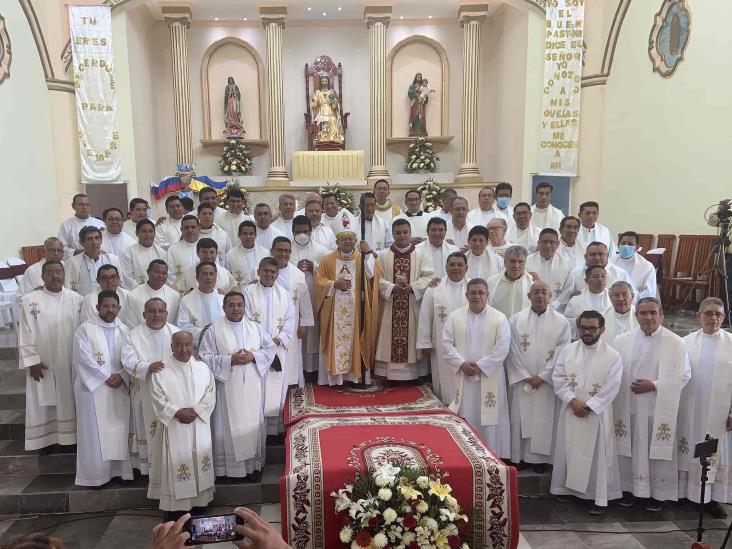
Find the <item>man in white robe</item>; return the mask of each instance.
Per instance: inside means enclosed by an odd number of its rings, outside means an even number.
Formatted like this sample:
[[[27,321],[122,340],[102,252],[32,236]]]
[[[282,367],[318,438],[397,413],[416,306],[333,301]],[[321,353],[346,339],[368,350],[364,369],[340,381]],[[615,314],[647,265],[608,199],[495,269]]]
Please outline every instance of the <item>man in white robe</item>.
[[[216,215],[216,222],[220,227],[226,231],[232,243],[237,241],[237,237],[240,225],[244,221],[254,221],[253,217],[244,212],[246,204],[246,197],[244,193],[238,189],[231,189],[227,195],[227,204],[228,210],[223,214]]]
[[[448,316],[454,311],[466,305],[466,287],[467,259],[462,252],[454,251],[447,256],[445,271],[447,275],[441,279],[437,286],[427,288],[423,297],[420,307],[416,348],[429,353],[432,385],[433,393],[448,406],[455,398],[455,373],[445,359],[445,351],[443,347],[443,329]]]
[[[539,279],[549,284],[552,294],[551,306],[562,314],[571,296],[574,281],[572,265],[564,255],[559,252],[559,235],[552,227],[540,231],[538,243],[538,251],[528,256],[526,263],[526,271],[537,274]]]
[[[63,264],[58,260],[50,259],[45,262],[42,271],[42,289],[33,290],[23,296],[20,302],[21,316],[19,338],[20,367],[27,370],[26,382],[25,431],[25,451],[36,450],[56,444],[71,445],[76,443],[76,428],[72,366],[72,350],[74,334],[80,322],[79,314],[82,300],[82,296],[63,287],[64,275]]]
[[[507,223],[507,229],[510,229],[514,222],[513,213],[514,215],[514,209],[511,204],[511,201],[513,189],[511,184],[507,182],[502,182],[497,184],[494,190],[496,198],[496,200],[493,207],[496,213],[496,218],[504,219]]]
[[[519,202],[514,208],[513,216],[515,223],[511,224],[506,236],[507,240],[524,247],[531,253],[537,251],[540,229],[531,223],[531,210],[529,204],[525,202]]]
[[[215,287],[218,292],[224,294],[234,289],[238,289],[238,285],[232,274],[224,267],[218,264],[218,247],[216,241],[210,238],[201,238],[196,244],[196,254],[197,260],[196,264],[187,267],[173,285],[173,288],[183,294],[197,285],[196,276],[196,265],[202,262],[212,262],[217,263],[217,279]]]
[[[294,333],[287,351],[287,358],[285,369],[288,385],[297,385],[304,387],[303,354],[303,343],[307,337],[307,333],[314,324],[313,308],[309,290],[304,273],[290,262],[292,250],[292,243],[285,237],[276,237],[269,254],[278,262],[279,272],[275,283],[286,290],[294,307]]]
[[[510,417],[511,421],[511,461],[517,464],[523,462],[534,464],[534,470],[538,473],[544,473],[547,464],[551,464],[556,420],[556,398],[552,383],[552,377],[555,353],[570,342],[571,331],[568,320],[550,306],[552,293],[548,284],[542,280],[532,283],[529,292],[530,306],[510,317],[511,335],[511,347],[506,363],[507,377],[512,390]]]
[[[560,241],[560,253],[566,257],[574,268],[585,266],[584,247],[577,239],[581,223],[579,219],[575,217],[570,216],[562,219],[559,230],[561,238]]]
[[[591,310],[603,313],[611,304],[608,292],[606,286],[606,276],[605,269],[600,266],[591,266],[586,269],[585,278],[587,286],[577,295],[571,298],[565,309],[564,314],[569,320],[572,327],[572,340],[578,337],[576,320],[582,312]]]
[[[620,477],[614,439],[615,428],[612,404],[620,388],[623,371],[623,366],[620,354],[600,339],[604,328],[604,319],[598,311],[583,311],[576,320],[581,339],[563,347],[557,354],[552,377],[555,393],[561,402],[556,432],[550,493],[560,502],[569,502],[577,498],[594,501],[589,513],[595,516],[602,515],[607,508],[608,501],[621,498]]]
[[[404,219],[408,221],[411,227],[412,243],[416,245],[426,239],[427,235],[427,224],[431,216],[422,210],[422,197],[420,191],[412,189],[405,192],[405,204],[406,208],[403,213],[394,217],[392,222],[398,219]]]
[[[486,186],[481,189],[478,194],[478,199],[479,207],[470,211],[467,215],[467,221],[474,226],[481,226],[485,227],[492,220],[496,217],[496,213],[494,209],[495,193],[493,187]]]
[[[323,217],[322,201],[315,200],[311,200],[306,203],[305,214],[311,221],[312,231],[311,237],[313,241],[321,245],[330,252],[335,250],[337,247],[335,235],[330,227],[325,225],[321,221]]]
[[[264,416],[264,399],[267,375],[276,352],[274,343],[264,328],[244,316],[244,295],[237,291],[224,296],[224,316],[208,327],[203,335],[199,351],[201,357],[208,365],[216,380],[216,404],[212,418],[215,475],[219,477],[238,478],[247,477],[253,481],[259,481],[258,475],[265,463],[266,431]]]
[[[265,203],[260,203],[255,206],[254,213],[254,218],[257,228],[256,243],[262,247],[270,250],[273,241],[277,236],[285,236],[281,231],[271,225],[272,219],[272,214],[270,206]]]
[[[335,193],[327,192],[322,195],[322,206],[323,208],[322,223],[331,229],[334,235],[343,230],[357,230],[357,218],[347,208],[341,208],[340,204]]]
[[[121,361],[124,369],[130,377],[130,396],[132,416],[132,431],[134,435],[131,444],[131,454],[134,466],[144,475],[150,475],[150,482],[148,488],[148,498],[159,499],[160,479],[160,472],[150,472],[150,466],[155,461],[160,462],[160,458],[156,459],[152,457],[161,450],[162,439],[152,407],[150,395],[149,379],[152,374],[163,369],[165,360],[170,353],[172,335],[177,332],[178,328],[167,322],[168,310],[166,303],[161,298],[154,297],[144,302],[143,323],[130,330],[121,350]]]
[[[136,228],[137,243],[126,249],[122,261],[123,278],[129,283],[130,289],[140,285],[144,285],[147,280],[147,271],[150,264],[153,260],[161,260],[167,263],[168,259],[168,252],[159,245],[154,242],[155,234],[155,227],[152,221],[145,219],[140,222]]]
[[[487,246],[489,239],[488,228],[479,225],[471,228],[468,242],[470,250],[465,253],[468,260],[468,270],[467,275],[468,279],[479,278],[486,280],[504,269],[504,259],[496,254]]]
[[[185,209],[178,195],[172,194],[165,199],[165,205],[167,216],[159,218],[156,223],[156,233],[155,242],[164,249],[167,250],[174,243],[180,240],[182,231],[181,226],[183,218],[185,215]]]
[[[80,193],[73,196],[71,205],[74,210],[74,216],[64,221],[59,228],[58,237],[64,246],[65,254],[65,258],[67,259],[83,251],[80,240],[80,231],[87,226],[95,227],[104,232],[105,227],[104,222],[90,215],[91,207],[91,203],[89,198],[86,194]]]
[[[120,279],[118,269],[113,265],[102,265],[97,272],[97,288],[85,297],[82,304],[80,316],[80,320],[82,323],[92,319],[98,317],[97,305],[99,292],[107,290],[117,293],[119,300],[121,312],[119,316],[119,320],[125,323],[125,310],[127,306],[128,293],[125,289],[120,287]]]
[[[468,252],[469,246],[468,241],[470,231],[474,225],[467,221],[468,207],[469,209],[468,201],[462,197],[456,197],[453,201],[451,219],[447,222],[446,235],[447,242],[454,245],[464,253]]]
[[[184,512],[197,508],[205,508],[213,499],[215,479],[210,421],[215,405],[216,393],[214,376],[206,364],[193,356],[193,338],[190,333],[182,331],[174,334],[171,339],[172,356],[164,360],[164,368],[152,374],[150,381],[151,402],[161,433],[161,451],[154,456],[153,471],[160,471],[160,508],[166,512],[163,520],[168,521],[176,518]],[[159,455],[161,464],[156,463]]]
[[[162,260],[158,259],[150,262],[147,274],[147,282],[137,287],[127,294],[127,304],[123,308],[124,323],[131,328],[138,326],[145,323],[144,315],[145,305],[150,299],[157,298],[166,303],[167,317],[173,321],[178,318],[178,310],[181,297],[179,293],[166,284],[168,276],[168,265]]]
[[[578,233],[577,240],[583,247],[587,247],[591,243],[597,241],[604,243],[607,247],[608,251],[610,257],[614,257],[616,252],[613,235],[609,229],[603,225],[597,222],[599,215],[599,204],[593,200],[580,204],[578,216],[581,222],[581,226]]]
[[[169,272],[169,279],[173,288],[177,284],[184,284],[182,279],[188,268],[196,265],[199,261],[197,254],[197,244],[200,238],[200,223],[197,217],[190,215],[186,215],[181,222],[181,238],[177,241],[173,243],[167,248]]]
[[[98,288],[97,271],[101,266],[109,264],[114,265],[120,274],[122,270],[118,256],[101,251],[102,237],[102,231],[95,227],[89,226],[82,229],[80,235],[80,241],[84,251],[68,259],[64,264],[66,280],[64,285],[84,297]]]
[[[300,342],[295,342],[295,307],[288,292],[276,282],[280,270],[277,260],[267,257],[260,261],[258,272],[259,281],[255,284],[250,284],[245,291],[245,315],[252,321],[261,325],[270,336],[275,345],[276,354],[271,371],[267,374],[265,392],[265,413],[268,434],[275,435],[284,431],[283,416],[284,404],[288,388],[287,365],[287,356],[290,346]]]
[[[212,239],[217,243],[218,255],[218,262],[223,265],[225,260],[225,256],[232,247],[232,243],[227,232],[214,222],[215,216],[215,210],[213,206],[203,203],[198,206],[197,211],[201,227],[200,234],[200,238],[208,238]]]
[[[199,204],[209,204],[214,210],[214,216],[216,224],[219,224],[220,218],[226,214],[227,210],[219,206],[219,192],[215,189],[211,187],[205,187],[198,191]]]
[[[121,366],[121,348],[128,334],[128,330],[118,318],[120,307],[117,293],[110,291],[101,291],[98,297],[98,316],[80,325],[75,334],[73,357],[76,375],[74,387],[77,412],[77,451],[75,484],[82,486],[101,486],[118,476],[124,481],[133,479],[132,464],[129,443],[131,407],[129,393],[129,376]]]
[[[489,233],[489,247],[493,252],[503,258],[506,249],[514,245],[515,244],[507,239],[508,222],[502,218],[497,218],[492,220],[486,225]]]
[[[552,205],[551,202],[553,191],[553,186],[547,182],[541,182],[536,185],[535,192],[535,197],[536,203],[531,207],[532,217],[531,221],[533,225],[540,229],[551,228],[558,232],[561,221],[564,217],[562,210]]]
[[[457,192],[454,188],[449,188],[442,189],[440,193],[440,208],[433,211],[432,213],[432,217],[437,217],[446,221],[446,223],[450,223],[452,219],[452,205],[455,198],[457,198]]]
[[[193,289],[181,298],[176,325],[182,330],[192,334],[196,345],[198,344],[200,334],[205,327],[223,316],[223,295],[215,290],[217,275],[217,265],[212,262],[203,262],[196,266],[196,279],[199,287]]]
[[[657,276],[655,267],[647,260],[639,254],[638,245],[639,238],[638,234],[632,231],[628,231],[621,234],[618,243],[618,254],[611,259],[611,264],[623,270],[628,276],[634,286],[637,290],[637,298],[650,297],[658,297]]]
[[[411,243],[411,224],[404,219],[395,219],[392,226],[392,231],[395,241],[391,247],[380,254],[377,259],[382,275],[379,283],[380,305],[383,309],[376,349],[375,375],[392,380],[414,380],[427,374],[428,370],[425,361],[419,361],[416,348],[417,326],[420,302],[433,277],[433,268],[430,256],[419,250]]]
[[[373,191],[376,198],[376,211],[375,215],[383,220],[391,227],[393,218],[401,214],[401,210],[400,206],[389,198],[390,192],[390,186],[387,180],[383,179],[375,181]]]
[[[260,260],[265,257],[269,257],[269,250],[262,247],[256,244],[256,235],[257,231],[256,224],[252,221],[247,220],[242,222],[239,228],[238,236],[240,244],[229,251],[226,256],[226,266],[242,292],[247,285],[257,280],[257,271]]]
[[[724,519],[728,515],[719,503],[730,503],[730,470],[732,458],[732,352],[732,334],[721,329],[725,316],[724,303],[719,298],[711,297],[702,301],[697,314],[701,329],[688,335],[684,339],[691,363],[692,377],[682,394],[679,412],[679,495],[699,504],[701,497],[701,466],[698,458],[693,458],[695,445],[704,441],[706,435],[718,439],[718,452],[711,461],[712,466],[705,490],[705,511],[715,518]]]
[[[532,275],[525,271],[525,267],[527,255],[527,250],[521,246],[512,246],[507,248],[504,256],[505,266],[505,271],[491,276],[487,281],[489,292],[489,304],[509,318],[530,305],[528,294],[533,281]]]
[[[394,244],[390,224],[383,219],[375,215],[376,205],[376,199],[374,194],[370,192],[364,192],[360,198],[360,206],[361,216],[357,218],[357,225],[353,230],[358,233],[359,240],[362,234],[370,249],[378,253]]]
[[[34,290],[38,289],[43,286],[42,271],[43,266],[46,261],[62,261],[64,256],[64,250],[63,243],[56,237],[49,237],[44,241],[43,248],[44,257],[39,261],[29,266],[23,274],[21,281],[18,285],[17,294],[18,299]]]
[[[129,236],[134,239],[137,239],[137,224],[141,221],[148,219],[148,212],[149,204],[147,200],[140,198],[132,198],[129,203],[129,209],[126,220],[124,221],[122,230]]]
[[[468,305],[460,308],[450,314],[443,329],[443,346],[446,360],[455,374],[455,395],[449,409],[465,419],[498,457],[510,458],[510,425],[508,400],[505,377],[504,362],[509,351],[511,336],[509,323],[505,315],[488,305],[488,290],[486,282],[481,279],[472,279],[467,283],[466,294]]]
[[[445,239],[446,231],[446,223],[442,218],[434,217],[429,220],[427,227],[427,240],[417,244],[415,248],[420,250],[431,257],[434,273],[431,286],[437,286],[445,274],[446,258],[453,252],[459,251],[457,247],[448,243]]]
[[[103,218],[106,228],[102,244],[102,250],[111,254],[115,255],[119,258],[123,258],[127,248],[136,244],[136,239],[123,231],[123,226],[124,220],[122,211],[117,208],[109,208],[103,211]]]
[[[608,287],[617,281],[621,280],[632,284],[630,278],[624,270],[611,263],[608,263],[608,251],[606,245],[600,242],[592,242],[585,248],[585,265],[575,268],[573,272],[573,292],[579,292],[585,288],[586,284],[584,280],[587,267],[594,266],[600,266],[604,267],[607,277],[607,283]]]
[[[293,236],[292,226],[296,207],[296,199],[294,195],[289,193],[282,193],[278,199],[278,203],[279,215],[272,222],[272,226],[281,232],[285,236],[291,240]]]
[[[634,298],[633,288],[628,282],[622,281],[616,281],[609,289],[609,295],[611,306],[606,309],[602,312],[606,322],[605,329],[602,337],[611,346],[614,342],[615,338],[638,327],[638,324],[633,304]]]
[[[613,346],[620,353],[623,363],[623,376],[620,390],[614,404],[614,414],[616,425],[616,442],[624,496],[621,505],[632,506],[636,498],[643,498],[645,510],[653,512],[660,512],[664,500],[678,501],[678,455],[677,451],[678,431],[677,418],[681,393],[691,376],[691,368],[685,345],[681,338],[661,325],[663,319],[662,304],[655,298],[642,298],[637,304],[636,311],[639,327],[615,338]]]

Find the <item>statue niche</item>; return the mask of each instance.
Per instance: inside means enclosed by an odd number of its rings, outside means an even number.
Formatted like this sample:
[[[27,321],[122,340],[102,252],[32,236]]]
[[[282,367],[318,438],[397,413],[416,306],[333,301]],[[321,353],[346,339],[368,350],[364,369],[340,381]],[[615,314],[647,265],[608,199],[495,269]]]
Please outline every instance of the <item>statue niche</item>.
[[[342,66],[339,62],[337,67],[329,56],[321,55],[315,59],[311,66],[306,63],[304,71],[305,81],[306,107],[307,111],[304,115],[309,150],[345,150],[345,135],[347,127],[347,120],[350,113],[343,112],[342,88]],[[309,88],[312,82],[312,94]]]

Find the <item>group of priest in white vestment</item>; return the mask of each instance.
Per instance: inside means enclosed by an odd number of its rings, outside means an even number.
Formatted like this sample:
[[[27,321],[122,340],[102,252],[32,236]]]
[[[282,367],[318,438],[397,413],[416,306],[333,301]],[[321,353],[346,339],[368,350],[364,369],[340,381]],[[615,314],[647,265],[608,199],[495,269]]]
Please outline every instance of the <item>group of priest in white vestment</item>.
[[[652,510],[663,500],[699,499],[698,464],[689,457],[707,432],[721,441],[706,499],[727,502],[727,419],[732,411],[731,336],[720,329],[723,312],[714,300],[701,304],[702,329],[683,340],[662,327],[654,275],[637,252],[637,234],[624,232],[616,248],[608,230],[597,222],[597,203],[583,203],[578,217],[565,217],[551,205],[495,205],[482,189],[479,208],[468,213],[467,200],[453,196],[454,211],[422,212],[413,195],[405,212],[375,192],[362,195],[360,219],[334,205],[334,196],[310,197],[300,217],[282,200],[291,216],[272,223],[269,205],[256,205],[254,220],[243,214],[237,193],[231,194],[228,212],[202,202],[198,217],[178,211],[176,200],[166,200],[169,218],[156,225],[144,218],[134,224],[138,241],[125,249],[123,263],[104,251],[103,233],[98,226],[82,227],[77,243],[48,238],[44,261],[22,297],[21,367],[27,368],[26,448],[33,451],[54,444],[77,444],[77,485],[100,486],[115,478],[130,480],[133,467],[150,476],[148,493],[166,511],[188,510],[211,502],[215,476],[248,477],[263,469],[266,435],[283,431],[282,410],[289,385],[303,385],[306,372],[317,376],[318,383],[336,385],[377,376],[394,382],[417,380],[430,373],[435,394],[454,412],[465,418],[496,454],[517,464],[553,465],[552,492],[559,497],[577,496],[592,501],[597,514],[614,498],[629,506],[637,496]],[[375,362],[374,372],[362,369],[362,359]],[[62,264],[63,251],[76,254]],[[544,226],[528,225],[534,215]],[[209,216],[217,223],[202,227]]]

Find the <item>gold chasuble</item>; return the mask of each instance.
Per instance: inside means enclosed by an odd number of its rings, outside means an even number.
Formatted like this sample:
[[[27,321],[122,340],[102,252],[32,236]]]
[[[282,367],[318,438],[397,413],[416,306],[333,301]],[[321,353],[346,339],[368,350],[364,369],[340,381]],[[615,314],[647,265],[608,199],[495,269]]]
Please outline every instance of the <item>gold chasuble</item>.
[[[361,315],[362,268],[361,253],[356,250],[348,257],[337,250],[325,256],[316,270],[315,279],[316,285],[314,307],[319,321],[321,337],[320,348],[326,359],[327,370],[334,375],[352,374],[356,378],[361,377],[361,360],[371,368],[373,367],[378,326],[378,307],[379,273],[378,262],[374,262],[375,266],[374,278],[366,281],[364,325],[359,337],[354,337],[358,332]],[[334,289],[333,283],[339,279],[351,280],[351,289],[347,291]]]

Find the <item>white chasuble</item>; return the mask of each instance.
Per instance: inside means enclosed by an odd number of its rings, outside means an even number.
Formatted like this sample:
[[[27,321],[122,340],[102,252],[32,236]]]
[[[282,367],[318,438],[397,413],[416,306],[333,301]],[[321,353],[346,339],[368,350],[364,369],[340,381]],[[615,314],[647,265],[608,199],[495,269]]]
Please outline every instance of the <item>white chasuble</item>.
[[[170,356],[165,362],[165,369],[153,374],[150,380],[151,400],[156,417],[162,425],[160,508],[167,511],[189,510],[194,506],[206,506],[213,498],[215,476],[213,465],[211,432],[209,421],[215,405],[216,398],[214,377],[206,364],[192,357],[185,364]],[[198,416],[191,424],[183,424],[174,416],[181,408],[192,408]]]
[[[287,356],[286,373],[288,385],[298,385],[304,388],[303,355],[303,342],[297,336],[298,327],[306,327],[309,332],[315,323],[311,298],[305,274],[290,262],[285,268],[280,269],[276,282],[280,286],[287,291],[293,304],[294,316],[292,342],[288,349]]]
[[[638,323],[635,312],[635,308],[631,305],[630,310],[626,313],[620,313],[616,312],[613,305],[602,312],[605,322],[605,330],[601,336],[608,344],[613,345],[615,338],[638,327]]]
[[[98,303],[98,294],[102,291],[101,287],[98,287],[86,296],[83,301],[81,309],[80,318],[81,323],[91,320],[98,317],[97,305]],[[120,310],[118,317],[127,327],[126,316],[128,304],[128,291],[120,287],[118,287],[115,291],[119,299]]]
[[[422,300],[418,324],[418,331],[416,345],[417,349],[429,349],[431,353],[430,362],[433,391],[447,406],[454,400],[455,392],[455,375],[445,358],[442,338],[444,326],[450,314],[457,309],[466,305],[466,278],[456,283],[445,276],[440,282],[438,286],[427,289]]]
[[[636,301],[638,299],[637,295],[638,293],[631,279],[624,270],[609,262],[604,268],[606,273],[606,287],[609,289],[615,282],[622,281],[629,283],[632,286]],[[572,273],[573,281],[573,292],[579,292],[588,286],[585,281],[587,265],[583,265],[580,267],[576,267]]]
[[[456,377],[455,397],[450,405],[450,410],[466,419],[479,434],[485,443],[494,450],[497,455],[506,458],[510,456],[510,426],[507,393],[505,383],[504,361],[509,351],[510,343],[510,329],[508,321],[502,313],[488,306],[479,314],[472,313],[466,305],[450,314],[443,330],[443,344],[446,360],[451,367]],[[480,370],[480,375],[469,376],[459,369],[464,361],[476,362]]]
[[[560,239],[560,246],[557,253],[560,253],[569,260],[573,269],[582,267],[585,265],[584,248],[578,240],[575,241],[573,245],[570,246]]]
[[[188,267],[198,264],[199,260],[196,251],[197,242],[190,243],[184,240],[179,240],[171,245],[167,250],[168,258],[168,281],[173,284],[183,277],[184,273]]]
[[[149,247],[145,247],[137,243],[126,249],[122,258],[122,267],[125,281],[129,284],[130,288],[145,284],[148,279],[147,271],[151,261],[158,259],[168,263],[168,254],[160,245],[154,244]]]
[[[576,340],[577,336],[576,318],[583,312],[589,310],[593,310],[602,313],[612,305],[610,299],[608,291],[605,289],[597,294],[590,292],[589,288],[585,288],[577,295],[572,297],[569,301],[564,311],[564,315],[569,319],[572,332],[572,338]]]
[[[135,239],[123,231],[117,234],[112,234],[106,231],[103,238],[101,247],[102,251],[115,255],[119,258],[123,258],[126,250],[137,243]]]
[[[506,235],[506,240],[522,246],[527,249],[529,253],[534,253],[537,249],[540,230],[532,224],[529,224],[526,229],[520,229],[513,223],[509,228]]]
[[[526,271],[518,280],[509,280],[504,272],[492,276],[487,281],[489,296],[488,304],[501,312],[509,318],[529,306],[528,292],[533,282],[532,276]]]
[[[46,260],[45,258],[27,267],[21,278],[16,293],[18,299],[34,290],[39,289],[44,285],[42,278],[42,267]]]
[[[149,300],[155,298],[162,299],[166,304],[168,322],[174,323],[178,316],[178,311],[181,298],[180,294],[165,284],[156,290],[144,283],[127,294],[127,303],[121,313],[127,326],[133,328],[145,323],[143,315],[145,303]]]
[[[130,377],[130,392],[132,429],[133,435],[131,449],[133,464],[141,473],[151,475],[148,490],[148,498],[159,499],[160,471],[153,472],[154,465],[160,466],[160,459],[156,454],[160,452],[160,431],[157,427],[157,421],[152,408],[149,386],[149,368],[152,363],[165,360],[171,352],[172,335],[180,330],[176,327],[168,323],[156,331],[143,323],[130,331],[122,346],[121,353],[122,366]]]
[[[240,245],[233,248],[226,254],[226,266],[238,285],[241,291],[252,282],[258,279],[257,270],[261,259],[270,255],[268,250],[256,244],[251,248],[245,248]]]
[[[110,264],[116,267],[118,271],[122,285],[124,285],[123,272],[119,258],[114,255],[102,252],[95,260],[83,253],[77,254],[64,262],[65,276],[65,287],[69,288],[74,291],[84,296],[98,289],[99,285],[96,279],[98,269],[105,264]]]
[[[218,257],[218,262],[223,264],[226,255],[232,247],[232,242],[227,232],[216,224],[214,224],[207,229],[201,229],[199,238],[211,238],[217,243]]]
[[[275,345],[262,326],[244,317],[241,322],[232,322],[225,318],[220,319],[206,330],[201,343],[200,354],[212,371],[216,380],[217,402],[212,418],[214,441],[214,465],[217,476],[243,477],[263,467],[266,433],[264,409],[265,379],[275,354]],[[232,365],[232,355],[246,349],[254,355],[254,361],[243,365]]]
[[[25,369],[41,363],[47,367],[39,381],[35,381],[26,369],[25,450],[35,450],[54,444],[70,445],[76,443],[76,420],[73,389],[72,349],[74,333],[80,322],[81,295],[64,288],[57,294],[44,289],[31,291],[20,300],[21,314],[19,340],[20,368]]]
[[[658,297],[658,291],[656,275],[656,270],[652,263],[636,252],[631,259],[625,259],[618,255],[612,258],[612,264],[626,272],[636,290],[635,301],[644,297]]]
[[[723,503],[728,502],[727,487],[730,471],[730,458],[728,450],[726,423],[732,409],[732,334],[722,330],[710,335],[699,330],[684,338],[692,369],[691,379],[682,392],[678,421],[679,427],[678,447],[679,459],[679,497],[686,497],[698,503],[700,499],[701,467],[698,459],[693,458],[695,445],[704,441],[706,434],[719,440],[719,451],[712,458],[705,495],[705,504],[711,500]]]
[[[557,208],[550,204],[543,210],[539,208],[535,204],[531,208],[532,213],[531,222],[532,224],[541,230],[547,228],[552,228],[558,232],[561,221],[564,217],[564,214],[561,209]]]
[[[529,273],[537,273],[540,280],[549,284],[552,294],[551,306],[559,312],[563,312],[571,296],[573,280],[573,266],[567,258],[557,251],[554,254],[551,259],[547,260],[538,252],[529,255],[526,261],[525,271]]]
[[[474,255],[471,251],[466,252],[468,263],[467,279],[481,278],[485,280],[496,274],[498,274],[504,270],[504,259],[497,254],[486,248],[483,254],[479,256]]]
[[[217,265],[216,274],[215,290],[225,295],[230,291],[239,290],[239,287],[235,279],[229,271],[221,265]],[[198,288],[198,282],[196,276],[196,268],[199,264],[197,260],[196,265],[192,265],[184,269],[183,275],[177,279],[173,286],[173,288],[182,294],[193,288]]]
[[[540,315],[536,313],[529,307],[511,317],[509,321],[511,326],[511,347],[506,363],[508,380],[513,389],[511,404],[512,446],[511,459],[515,462],[525,461],[529,463],[551,463],[552,446],[555,420],[555,404],[556,398],[552,384],[552,375],[555,353],[570,342],[571,331],[567,319],[550,307]],[[539,376],[545,383],[535,389],[524,379]]]
[[[224,230],[228,235],[231,242],[233,243],[240,242],[238,237],[240,224],[245,220],[254,221],[253,217],[242,212],[238,214],[234,214],[226,210],[225,213],[219,216],[215,217],[216,224]]]
[[[203,293],[197,288],[195,288],[181,298],[178,311],[178,319],[176,324],[181,330],[191,332],[194,338],[194,341],[197,345],[200,337],[201,331],[208,325],[224,316],[223,305],[223,295],[214,290],[209,293]]]
[[[608,249],[608,257],[613,258],[616,253],[616,249],[613,235],[607,227],[599,223],[595,223],[595,226],[590,229],[588,229],[581,224],[579,230],[576,240],[582,247],[584,251],[591,242],[596,241],[604,243]]]
[[[551,494],[570,495],[592,500],[599,506],[607,506],[608,500],[621,497],[617,455],[615,451],[612,402],[618,393],[622,374],[622,362],[618,353],[604,342],[601,340],[589,347],[580,340],[565,346],[557,354],[552,379],[556,395],[562,401],[557,428],[551,487]],[[584,402],[592,411],[585,417],[577,417],[569,404],[575,398]]]
[[[180,241],[182,232],[181,231],[182,218],[177,220],[167,216],[166,220],[159,224],[156,224],[155,233],[155,243],[167,250],[173,243]]]
[[[446,274],[446,264],[447,258],[451,253],[459,251],[458,247],[448,243],[445,239],[440,247],[436,247],[431,244],[428,239],[415,246],[424,252],[429,254],[431,258],[435,278],[443,279]]]

